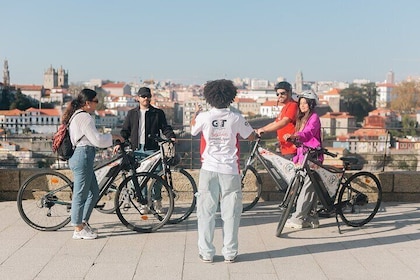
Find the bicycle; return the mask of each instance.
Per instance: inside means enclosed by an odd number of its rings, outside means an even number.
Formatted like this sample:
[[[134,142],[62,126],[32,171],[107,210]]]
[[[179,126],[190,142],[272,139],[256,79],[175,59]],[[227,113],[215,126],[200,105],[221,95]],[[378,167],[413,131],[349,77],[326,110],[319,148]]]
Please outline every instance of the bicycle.
[[[100,192],[98,202],[108,193],[119,173],[124,174],[122,182],[120,183],[116,192],[116,198],[122,197],[122,200],[115,200],[117,215],[123,224],[134,231],[141,232],[154,232],[166,224],[170,220],[174,205],[174,199],[172,190],[166,181],[157,175],[145,172],[136,173],[137,164],[127,142],[119,142],[120,152],[117,156],[102,166],[102,169],[106,167],[108,171],[99,184]],[[29,177],[23,184],[18,191],[17,202],[18,209],[21,216],[26,223],[37,230],[48,231],[57,230],[67,225],[70,221],[70,214],[73,186],[73,182],[65,175],[56,171],[51,170],[37,173]],[[162,203],[165,210],[163,213],[157,213],[147,197],[142,196],[142,190],[146,187],[149,191],[156,182],[162,185],[161,196],[162,194]],[[139,203],[151,205],[150,210],[150,214],[144,215],[139,212]],[[96,207],[103,207],[97,203]]]
[[[241,181],[243,197],[243,212],[250,210],[256,205],[260,198],[262,190],[262,179],[254,165],[257,162],[261,164],[272,178],[275,183],[276,189],[280,192],[286,192],[289,185],[295,175],[295,168],[293,162],[262,147],[260,143],[261,139],[261,135],[257,135],[256,140],[255,140],[250,153],[245,163],[241,176]]]
[[[180,157],[175,152],[175,147],[173,141],[169,139],[164,139],[158,135],[149,135],[149,138],[159,143],[160,149],[138,162],[140,166],[137,168],[137,172],[155,173],[165,181],[167,182],[174,196],[174,207],[171,217],[168,222],[170,224],[177,224],[187,219],[191,215],[195,208],[196,204],[196,199],[197,187],[194,179],[185,169],[175,167],[180,161]],[[147,192],[150,207],[153,190]],[[161,171],[157,172],[158,167],[162,167]],[[153,181],[149,184],[153,186],[155,183]],[[118,191],[115,196],[121,196]],[[119,215],[123,215],[121,211]],[[118,199],[121,201],[121,197]]]
[[[303,147],[305,150],[304,160],[300,166],[296,165],[296,175],[292,181],[286,195],[281,215],[276,232],[276,236],[280,237],[285,224],[289,216],[296,204],[296,202],[304,183],[305,177],[308,175],[313,186],[319,202],[321,203],[321,207],[318,207],[317,212],[324,211],[330,213],[335,213],[336,224],[341,235],[341,230],[338,215],[346,225],[354,227],[360,227],[366,224],[373,219],[379,208],[382,200],[382,187],[377,177],[371,173],[366,171],[362,171],[352,174],[348,179],[345,175],[345,171],[348,170],[350,165],[357,163],[357,158],[351,157],[341,157],[344,166],[340,169],[332,166],[324,165],[316,159],[320,153],[333,157],[337,157],[337,155],[329,152],[324,148],[312,148],[294,140],[294,145]]]

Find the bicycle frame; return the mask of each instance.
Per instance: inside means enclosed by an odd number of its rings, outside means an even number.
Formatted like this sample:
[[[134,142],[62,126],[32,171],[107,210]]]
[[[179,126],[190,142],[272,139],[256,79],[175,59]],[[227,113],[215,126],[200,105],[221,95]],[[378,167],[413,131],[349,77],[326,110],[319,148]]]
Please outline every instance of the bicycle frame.
[[[286,175],[284,170],[279,169],[269,160],[264,157],[264,153],[270,153],[272,156],[281,158],[281,160],[290,163],[290,166],[285,167],[286,171],[289,172],[295,173],[294,169],[294,165],[292,161],[270,152],[262,147],[261,147],[260,143],[261,139],[259,136],[255,141],[249,156],[245,164],[244,169],[245,171],[247,166],[251,166],[256,160],[263,165],[263,166],[268,173],[274,180],[276,189],[280,192],[286,192],[292,180],[288,179],[289,176]],[[246,174],[242,173],[243,178]]]

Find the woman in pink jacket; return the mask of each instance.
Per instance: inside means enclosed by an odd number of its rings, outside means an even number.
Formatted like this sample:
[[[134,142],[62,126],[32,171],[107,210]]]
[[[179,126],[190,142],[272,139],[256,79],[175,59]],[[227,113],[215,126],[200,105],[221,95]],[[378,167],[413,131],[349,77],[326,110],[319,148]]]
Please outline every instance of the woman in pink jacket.
[[[295,139],[307,146],[314,148],[322,146],[321,139],[321,125],[319,117],[314,111],[315,108],[318,101],[316,94],[312,91],[304,91],[299,97],[298,103],[299,109],[296,121],[296,133],[289,138]],[[306,176],[304,185],[299,196],[297,201],[296,210],[286,222],[285,227],[299,229],[307,227],[311,228],[315,228],[319,227],[319,222],[316,210],[317,199],[314,189],[308,176]],[[304,147],[298,147],[296,156],[293,159],[294,163],[302,163],[304,156]],[[322,162],[324,157],[320,154],[318,160]]]

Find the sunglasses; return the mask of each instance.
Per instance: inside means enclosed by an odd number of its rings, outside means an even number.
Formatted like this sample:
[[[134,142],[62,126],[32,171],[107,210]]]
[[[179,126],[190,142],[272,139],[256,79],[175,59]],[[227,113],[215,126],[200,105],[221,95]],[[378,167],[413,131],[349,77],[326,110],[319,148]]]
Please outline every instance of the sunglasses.
[[[141,98],[150,98],[153,96],[149,95],[140,95]]]
[[[278,93],[280,92],[276,92],[276,96],[283,95],[287,95],[288,92],[287,91],[283,91],[283,92]]]
[[[90,102],[98,103],[100,101],[98,99],[94,99]]]

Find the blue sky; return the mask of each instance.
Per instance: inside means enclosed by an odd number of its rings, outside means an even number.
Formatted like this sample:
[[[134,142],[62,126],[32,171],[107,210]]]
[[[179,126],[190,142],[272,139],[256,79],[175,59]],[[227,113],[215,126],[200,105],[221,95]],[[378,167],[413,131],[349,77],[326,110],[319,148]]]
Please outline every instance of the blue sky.
[[[39,0],[0,0],[1,13],[0,34],[0,58],[2,71],[4,58],[8,60],[12,84],[42,84],[44,71],[51,65],[55,68],[62,66],[69,71],[69,82],[87,81],[92,78],[97,78],[128,82],[149,79],[168,80],[184,83],[202,83],[213,79],[242,77],[266,79],[274,81],[281,76],[293,82],[298,71],[303,71],[304,80],[315,81],[350,81],[364,77],[373,81],[384,81],[389,70],[393,70],[397,81],[412,76],[420,76],[420,0],[393,1],[385,0],[325,0],[321,1],[305,0],[300,1],[264,0],[253,1],[239,0],[155,0],[151,1],[135,0],[106,1],[90,0],[55,1]]]

